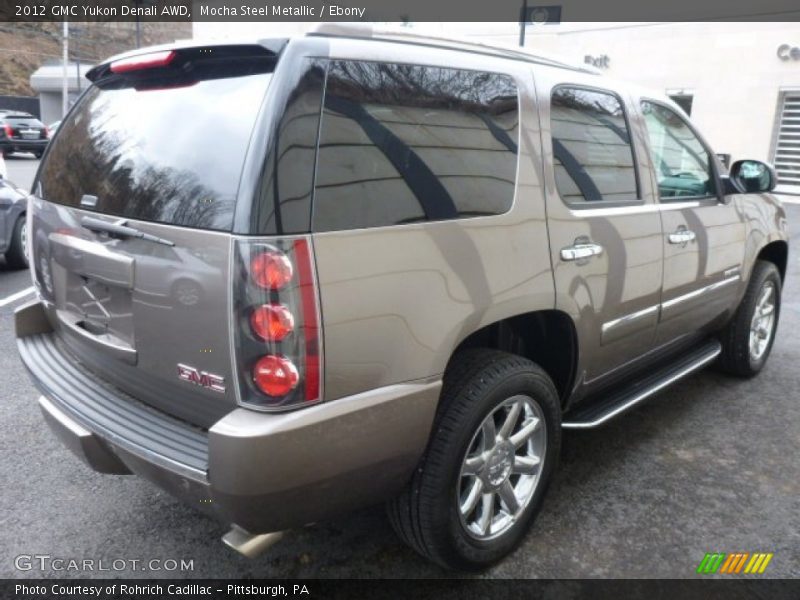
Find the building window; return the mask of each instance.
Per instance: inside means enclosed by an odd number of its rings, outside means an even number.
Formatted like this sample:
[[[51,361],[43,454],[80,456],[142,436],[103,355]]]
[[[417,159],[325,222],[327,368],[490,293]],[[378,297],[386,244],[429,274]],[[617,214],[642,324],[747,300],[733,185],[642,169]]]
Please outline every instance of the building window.
[[[621,101],[611,93],[571,87],[559,87],[553,92],[551,104],[551,125],[556,187],[566,203],[601,202],[626,202],[638,199],[636,172],[629,131]]]
[[[344,230],[507,213],[513,202],[517,164],[519,115],[517,89],[511,76],[486,72],[372,62],[332,61],[329,66],[319,147],[319,157],[314,200],[314,231]]]
[[[676,93],[667,95],[673,101],[685,112],[687,116],[691,116],[692,107],[693,99],[693,95],[689,94],[681,93]]]

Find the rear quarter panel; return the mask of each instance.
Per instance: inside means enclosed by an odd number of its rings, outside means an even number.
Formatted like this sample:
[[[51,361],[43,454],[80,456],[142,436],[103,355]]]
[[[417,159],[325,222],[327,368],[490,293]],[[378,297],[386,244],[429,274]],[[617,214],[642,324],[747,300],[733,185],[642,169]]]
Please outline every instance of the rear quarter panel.
[[[408,45],[399,56],[393,45],[344,41],[331,46],[331,57],[412,63],[500,72],[513,76],[520,92],[520,132],[517,181],[513,206],[506,215],[315,234],[314,239],[324,324],[326,399],[333,399],[396,383],[437,376],[443,372],[454,348],[469,334],[492,322],[528,311],[553,308],[554,299],[545,210],[542,193],[539,126],[529,65],[443,50],[436,52]]]

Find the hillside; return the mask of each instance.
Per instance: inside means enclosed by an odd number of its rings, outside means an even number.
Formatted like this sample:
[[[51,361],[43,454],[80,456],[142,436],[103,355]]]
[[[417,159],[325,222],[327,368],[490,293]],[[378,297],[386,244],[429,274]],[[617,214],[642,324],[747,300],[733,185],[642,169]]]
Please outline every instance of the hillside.
[[[30,75],[46,61],[61,60],[61,23],[0,23],[0,95],[33,95],[29,82]],[[80,58],[81,62],[94,63],[111,55],[135,48],[135,23],[130,22],[100,23],[76,23],[70,23],[70,59]],[[191,23],[141,23],[142,46],[189,38],[192,34]]]

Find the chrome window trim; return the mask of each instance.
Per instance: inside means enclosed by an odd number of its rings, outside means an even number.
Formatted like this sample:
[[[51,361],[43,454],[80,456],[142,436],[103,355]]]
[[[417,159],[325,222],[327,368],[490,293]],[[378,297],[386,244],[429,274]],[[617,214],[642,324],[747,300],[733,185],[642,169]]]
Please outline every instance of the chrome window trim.
[[[623,216],[657,212],[688,209],[698,208],[702,205],[700,201],[694,200],[692,201],[678,201],[666,204],[643,204],[631,206],[596,208],[591,208],[575,210],[571,209],[571,215],[577,218],[584,217],[602,217]]]

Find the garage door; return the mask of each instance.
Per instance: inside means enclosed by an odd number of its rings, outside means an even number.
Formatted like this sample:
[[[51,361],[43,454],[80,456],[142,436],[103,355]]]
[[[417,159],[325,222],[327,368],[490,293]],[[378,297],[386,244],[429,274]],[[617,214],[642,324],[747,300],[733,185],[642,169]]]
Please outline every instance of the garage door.
[[[778,173],[781,190],[800,192],[800,93],[787,94],[783,98],[780,109],[778,132],[773,160]]]

